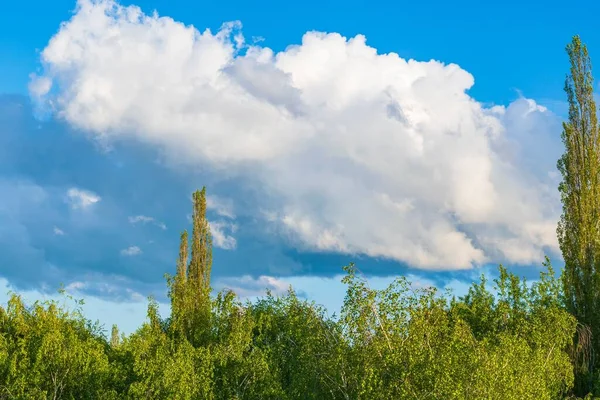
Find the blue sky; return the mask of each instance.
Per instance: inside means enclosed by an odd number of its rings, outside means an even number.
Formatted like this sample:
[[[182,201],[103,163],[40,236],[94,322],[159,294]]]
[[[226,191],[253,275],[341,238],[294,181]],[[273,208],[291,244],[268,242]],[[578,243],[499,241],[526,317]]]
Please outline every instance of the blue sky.
[[[8,3],[0,17],[0,271],[5,286],[34,299],[52,295],[61,283],[88,302],[86,312],[110,326],[114,321],[130,333],[144,318],[145,296],[151,294],[165,301],[164,273],[173,271],[180,230],[189,228],[190,192],[207,184],[215,243],[213,281],[217,288],[232,287],[243,297],[252,298],[268,287],[280,293],[291,283],[306,297],[337,311],[345,293],[338,279],[343,265],[353,261],[380,286],[399,275],[408,275],[417,282],[455,288],[460,294],[478,274],[501,262],[530,279],[536,276],[545,253],[561,266],[554,231],[560,211],[555,163],[561,152],[560,125],[565,109],[562,89],[568,66],[564,48],[573,34],[580,34],[592,52],[600,48],[600,36],[592,29],[599,6],[590,1],[588,10],[576,19],[565,18],[569,9],[536,2],[505,2],[497,9],[481,2],[430,3],[316,2],[222,3],[70,1]]]
[[[135,4],[147,13],[157,10],[160,14],[199,28],[218,29],[223,22],[237,20],[243,22],[245,35],[265,38],[264,44],[277,51],[300,41],[303,34],[311,30],[338,32],[348,37],[365,34],[370,44],[382,52],[395,52],[404,57],[425,60],[433,59],[457,63],[475,76],[478,82],[472,90],[475,97],[486,102],[504,103],[514,99],[516,88],[535,99],[563,100],[562,86],[567,65],[562,49],[573,34],[580,34],[592,50],[600,45],[594,22],[600,7],[596,2],[588,0],[581,2],[578,9],[585,10],[572,19],[567,16],[575,10],[567,3],[532,1],[506,1],[499,5],[476,1],[444,2],[440,1],[422,2],[306,1],[301,4],[291,2],[271,1],[256,4],[239,1],[205,3],[199,2],[169,2],[155,1],[122,2],[126,5]],[[0,50],[4,61],[0,67],[0,89],[4,92],[25,93],[29,74],[37,68],[39,60],[36,51],[43,49],[62,21],[67,21],[76,5],[74,0],[57,0],[53,2],[10,2],[4,5],[4,11],[0,17]]]

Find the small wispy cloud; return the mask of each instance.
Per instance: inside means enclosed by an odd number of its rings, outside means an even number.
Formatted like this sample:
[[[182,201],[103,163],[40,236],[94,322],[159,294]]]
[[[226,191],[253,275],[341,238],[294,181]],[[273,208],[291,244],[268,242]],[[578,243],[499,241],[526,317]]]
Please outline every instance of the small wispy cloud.
[[[231,199],[227,199],[216,196],[207,196],[206,199],[208,209],[213,210],[220,216],[224,217],[235,220],[236,216],[233,209],[233,203]]]
[[[237,229],[237,225],[233,224],[223,221],[219,221],[215,222],[209,222],[210,227],[214,246],[226,250],[234,250],[237,246],[237,242],[235,238],[231,235],[226,233],[226,229],[231,233],[235,233]]]
[[[146,223],[154,221],[154,218],[142,215],[137,215],[139,216],[131,216],[128,218],[129,222],[133,224],[141,222],[144,223]]]
[[[85,190],[77,188],[70,188],[67,192],[67,201],[73,209],[85,209],[100,201],[101,197],[95,193]]]
[[[53,229],[53,231],[54,235],[61,236],[63,236],[65,234],[64,231],[59,228],[55,226]]]
[[[46,77],[37,78],[34,73],[29,75],[31,80],[28,86],[29,91],[36,96],[40,96],[45,94],[49,92],[52,86],[52,80]]]
[[[134,225],[139,223],[144,224],[151,223],[155,225],[161,229],[166,230],[167,226],[162,222],[156,220],[155,218],[143,215],[139,215],[135,216],[132,216],[128,217],[128,221],[132,224],[134,224]]]
[[[129,287],[131,282],[125,278],[120,276],[105,276],[98,274],[94,274],[84,277],[87,279],[74,281],[66,286],[65,290],[70,293],[85,294],[89,294],[102,297],[108,297],[116,301],[130,301],[137,302],[142,301],[146,298],[143,295]]]
[[[127,248],[120,251],[121,255],[126,256],[134,256],[142,254],[142,250],[137,246],[131,246]]]
[[[237,277],[226,277],[219,279],[214,286],[225,288],[233,291],[242,298],[264,295],[268,289],[270,291],[275,295],[281,295],[286,293],[290,287],[289,283],[280,279],[275,277],[262,275],[256,278],[248,275]]]

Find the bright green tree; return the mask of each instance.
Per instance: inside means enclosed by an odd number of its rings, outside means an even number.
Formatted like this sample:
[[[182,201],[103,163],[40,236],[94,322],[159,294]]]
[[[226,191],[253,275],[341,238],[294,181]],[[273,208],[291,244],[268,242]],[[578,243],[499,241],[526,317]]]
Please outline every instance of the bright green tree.
[[[562,175],[562,181],[559,186],[563,207],[563,212],[557,229],[558,239],[565,263],[565,268],[562,277],[565,302],[568,309],[581,323],[590,327],[592,334],[592,347],[598,355],[600,350],[600,139],[593,90],[592,68],[587,48],[576,35],[566,49],[570,62],[570,73],[566,80],[565,88],[569,104],[569,120],[563,123],[562,139],[566,150],[558,162],[558,168]],[[591,362],[580,371],[585,374],[590,372],[594,366]]]
[[[19,296],[13,295],[9,301],[6,309],[0,309],[0,399],[111,399],[117,395],[112,384],[109,362],[106,352],[108,347],[97,326],[84,319],[80,307],[73,311],[66,310],[53,301],[37,302],[27,308]]]
[[[119,346],[120,342],[119,331],[117,325],[113,325],[111,331],[110,347],[115,348]]]
[[[193,232],[191,254],[191,258],[188,270],[188,275],[197,292],[204,295],[210,290],[210,279],[212,264],[212,238],[209,223],[206,217],[207,206],[206,193],[206,189],[204,186],[201,191],[196,191],[193,195],[194,206],[193,207]]]
[[[195,345],[205,343],[210,332],[211,305],[210,294],[211,290],[210,279],[212,264],[212,239],[209,222],[206,216],[207,205],[206,196],[206,187],[193,193],[193,207],[192,222],[193,226],[191,242],[191,258],[188,265],[189,249],[189,241],[187,231],[181,233],[179,254],[177,264],[177,271],[175,277],[168,277],[168,283],[172,307],[171,328],[172,332],[178,335],[183,335]]]
[[[186,336],[186,332],[190,330],[190,320],[186,317],[189,312],[190,306],[185,303],[189,303],[188,295],[185,293],[189,291],[187,288],[187,274],[189,250],[188,249],[188,234],[186,229],[180,236],[180,245],[176,273],[174,277],[167,276],[169,290],[169,294],[171,301],[171,330],[173,334]]]
[[[539,281],[529,287],[517,277],[500,268],[500,277],[495,282],[496,299],[484,284],[474,284],[466,297],[452,300],[432,288],[415,288],[404,278],[399,279],[383,290],[372,290],[365,279],[361,279],[352,265],[346,268],[348,274],[344,279],[348,289],[340,320],[349,348],[338,368],[348,398],[357,399],[513,399],[562,399],[572,386],[573,372],[567,351],[572,342],[576,320],[561,307],[558,296],[557,282],[548,263],[548,272],[541,274]]]
[[[130,386],[128,392],[128,398],[137,399],[155,399],[159,400],[182,399],[213,399],[211,356],[206,348],[195,348],[186,340],[174,340],[167,335],[163,326],[163,322],[159,316],[157,303],[152,299],[148,308],[148,320],[124,345],[131,354],[134,377],[134,381]]]

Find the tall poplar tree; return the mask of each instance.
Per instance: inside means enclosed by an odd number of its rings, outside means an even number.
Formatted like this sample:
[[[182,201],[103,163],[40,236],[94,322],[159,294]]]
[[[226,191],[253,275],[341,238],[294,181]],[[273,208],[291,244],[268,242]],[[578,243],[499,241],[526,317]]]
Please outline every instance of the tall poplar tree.
[[[120,339],[119,332],[117,325],[113,324],[111,331],[111,334],[110,345],[113,349],[114,348],[118,347],[120,343]]]
[[[210,278],[212,263],[212,238],[208,221],[206,217],[206,189],[205,187],[200,191],[196,191],[193,195],[194,206],[193,221],[192,253],[188,273],[190,280],[196,284],[198,291],[206,290],[210,288]]]
[[[565,268],[562,278],[566,306],[579,322],[590,327],[592,332],[592,346],[597,355],[600,348],[600,207],[600,142],[596,106],[593,95],[593,85],[592,68],[587,48],[576,35],[566,49],[570,60],[570,73],[567,77],[565,87],[569,105],[568,121],[563,123],[562,139],[565,147],[565,152],[559,160],[557,166],[562,175],[562,181],[559,186],[563,208],[563,212],[557,228],[558,239],[565,263]]]
[[[174,331],[184,335],[195,344],[199,344],[208,328],[210,321],[211,304],[210,297],[210,278],[212,263],[212,238],[208,221],[206,217],[206,187],[193,193],[193,211],[192,220],[193,226],[191,242],[191,258],[188,265],[189,249],[189,240],[187,230],[182,233],[180,239],[180,246],[177,264],[177,272],[173,279],[169,278],[170,294],[172,306],[172,327]]]
[[[174,278],[168,277],[169,292],[171,300],[171,326],[173,330],[179,333],[183,333],[188,330],[185,315],[185,310],[191,308],[185,304],[188,296],[186,295],[187,287],[187,275],[189,250],[188,247],[188,233],[185,229],[180,236],[180,244],[179,253],[177,261],[176,274]]]
[[[187,265],[189,253],[188,246],[188,235],[187,230],[184,230],[180,237],[180,244],[179,255],[177,265],[177,277],[181,282],[183,284],[187,281]]]

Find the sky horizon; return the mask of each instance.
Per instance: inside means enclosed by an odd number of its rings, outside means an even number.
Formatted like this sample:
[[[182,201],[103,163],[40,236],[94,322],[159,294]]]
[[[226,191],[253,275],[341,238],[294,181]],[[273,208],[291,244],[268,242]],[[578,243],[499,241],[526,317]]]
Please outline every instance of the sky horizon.
[[[556,162],[563,150],[560,135],[567,108],[563,88],[569,64],[564,47],[576,33],[600,58],[600,35],[593,33],[592,10],[576,23],[564,18],[564,10],[507,3],[500,11],[469,1],[450,6],[397,5],[388,10],[371,3],[311,2],[299,5],[264,2],[262,11],[241,2],[206,6],[158,1],[120,2],[105,0],[57,1],[50,4],[36,2],[35,16],[26,4],[11,3],[0,21],[0,184],[0,287],[22,293],[27,299],[54,298],[60,284],[86,301],[86,314],[110,327],[113,322],[128,334],[144,321],[148,295],[156,296],[167,313],[164,273],[174,273],[180,231],[190,228],[191,192],[207,185],[209,217],[214,240],[213,287],[234,289],[242,298],[252,299],[268,290],[283,294],[291,284],[301,296],[338,313],[343,300],[342,267],[353,261],[371,280],[373,287],[383,287],[399,276],[406,276],[416,284],[450,288],[460,295],[483,273],[493,278],[498,263],[531,280],[538,275],[546,254],[557,270],[562,266],[555,225],[561,212]]]

